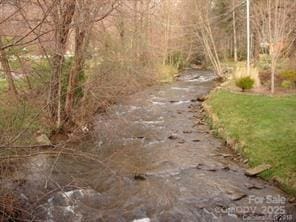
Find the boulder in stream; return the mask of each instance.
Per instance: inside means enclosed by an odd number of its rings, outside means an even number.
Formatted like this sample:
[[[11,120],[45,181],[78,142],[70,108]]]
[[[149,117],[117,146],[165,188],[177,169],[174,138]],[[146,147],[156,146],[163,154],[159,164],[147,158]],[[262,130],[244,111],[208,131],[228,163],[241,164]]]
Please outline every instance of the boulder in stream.
[[[179,138],[175,135],[170,135],[168,138],[168,139],[173,140],[175,140]]]
[[[146,180],[146,179],[145,175],[141,174],[136,174],[134,177],[135,180],[142,181]]]
[[[271,168],[271,165],[267,164],[264,164],[260,165],[254,168],[248,169],[246,170],[245,175],[250,176],[250,177],[255,176]]]
[[[143,218],[141,219],[136,219],[132,221],[134,222],[148,222],[152,221],[148,218]]]
[[[237,201],[242,199],[243,198],[247,196],[246,194],[239,190],[230,189],[229,191],[228,189],[226,193],[230,200],[231,199],[233,201]]]
[[[207,96],[199,96],[197,99],[198,102],[205,102],[203,101],[207,100]]]

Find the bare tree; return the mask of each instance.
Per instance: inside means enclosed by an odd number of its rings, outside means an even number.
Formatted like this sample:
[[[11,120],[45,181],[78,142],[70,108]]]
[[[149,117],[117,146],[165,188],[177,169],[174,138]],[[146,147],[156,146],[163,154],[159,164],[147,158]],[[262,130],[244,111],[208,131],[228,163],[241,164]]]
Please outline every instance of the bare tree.
[[[81,72],[83,72],[85,61],[85,56],[87,48],[89,41],[89,36],[94,24],[104,19],[112,12],[115,7],[117,1],[107,1],[102,4],[98,4],[95,0],[78,0],[77,3],[75,16],[74,20],[75,24],[75,47],[74,62],[72,66],[69,74],[65,105],[65,112],[69,121],[73,117],[72,115],[75,97],[75,90],[77,87],[78,77]]]
[[[18,92],[15,85],[12,74],[11,75],[11,70],[9,62],[5,49],[2,48],[4,44],[3,43],[1,35],[0,37],[0,61],[5,74],[6,79],[8,83],[8,90],[13,93],[16,97],[18,96]]]
[[[271,58],[271,93],[275,93],[275,79],[277,64],[281,56],[285,53],[287,48],[290,47],[295,38],[295,37],[291,39],[290,36],[294,29],[294,24],[295,20],[290,20],[291,13],[295,12],[296,5],[295,1],[291,1],[269,0],[267,1],[268,19],[268,37],[270,49],[269,51]]]
[[[64,56],[68,39],[68,35],[70,30],[73,17],[75,11],[76,3],[75,1],[69,0],[62,1],[60,0],[55,7],[52,14],[53,20],[55,25],[54,46],[54,52],[52,62],[53,67],[52,68],[52,73],[50,86],[49,99],[49,107],[51,115],[53,119],[57,124],[57,128],[61,127],[62,117],[62,113],[63,109],[62,104],[62,71],[64,60]]]
[[[237,62],[238,60],[238,53],[237,38],[237,34],[236,19],[236,9],[235,11],[236,4],[236,0],[233,0],[232,3],[233,10],[232,14],[233,18],[233,42],[234,46],[233,44],[234,54],[234,61]]]
[[[254,6],[255,20],[255,26],[260,36],[261,42],[265,42],[268,43],[269,49],[269,53],[271,60],[271,93],[275,93],[275,78],[277,70],[277,65],[281,57],[286,54],[289,49],[295,40],[295,34],[293,37],[293,33],[295,29],[295,16],[296,2],[291,0],[284,1],[276,0],[264,0],[255,2]]]
[[[196,34],[202,43],[205,51],[211,62],[216,72],[216,75],[221,78],[223,77],[223,72],[221,64],[216,45],[216,41],[214,39],[212,28],[210,21],[211,1],[207,2],[205,2],[201,0],[196,0],[195,3],[195,8],[197,13],[198,19],[198,24],[196,27]]]

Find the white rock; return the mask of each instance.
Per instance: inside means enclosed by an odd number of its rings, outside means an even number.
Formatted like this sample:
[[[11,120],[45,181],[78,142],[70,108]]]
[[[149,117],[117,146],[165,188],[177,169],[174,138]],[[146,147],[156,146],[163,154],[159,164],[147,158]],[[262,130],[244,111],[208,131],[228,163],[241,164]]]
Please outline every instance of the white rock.
[[[134,222],[150,222],[151,221],[150,218],[144,218],[142,219],[136,219],[132,221]]]
[[[52,144],[48,137],[46,136],[48,135],[42,134],[36,137],[36,141],[41,145],[52,145]]]
[[[85,133],[89,132],[89,130],[87,126],[86,125],[82,127],[82,131]]]

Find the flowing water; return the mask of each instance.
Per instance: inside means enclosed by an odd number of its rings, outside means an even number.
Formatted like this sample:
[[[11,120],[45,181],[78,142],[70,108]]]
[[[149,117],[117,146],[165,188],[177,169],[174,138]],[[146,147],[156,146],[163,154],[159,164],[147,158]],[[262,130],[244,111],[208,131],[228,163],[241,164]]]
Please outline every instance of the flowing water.
[[[225,147],[223,141],[214,137],[210,132],[208,127],[201,122],[200,104],[195,98],[207,94],[215,85],[214,77],[211,72],[205,71],[188,70],[173,84],[152,87],[129,97],[119,104],[112,106],[108,112],[95,118],[95,128],[85,140],[78,145],[74,144],[68,148],[76,151],[70,155],[61,154],[53,157],[44,154],[29,158],[23,167],[22,177],[24,182],[17,188],[21,197],[35,216],[35,220],[68,222],[83,221],[147,221],[162,221],[166,222],[175,221],[242,221],[247,219],[262,218],[256,221],[264,221],[268,215],[293,214],[295,220],[295,208],[285,200],[280,203],[275,201],[285,198],[285,194],[275,187],[259,179],[246,177],[242,165],[234,162],[232,153]],[[273,203],[267,203],[272,196]],[[277,218],[272,218],[276,221],[281,221]],[[287,212],[279,211],[281,208]]]

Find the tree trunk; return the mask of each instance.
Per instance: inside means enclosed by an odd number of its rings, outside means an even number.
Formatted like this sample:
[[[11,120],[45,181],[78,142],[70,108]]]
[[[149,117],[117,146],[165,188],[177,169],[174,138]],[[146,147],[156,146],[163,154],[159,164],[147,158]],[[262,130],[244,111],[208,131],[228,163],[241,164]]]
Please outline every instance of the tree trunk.
[[[272,60],[271,69],[271,93],[274,94],[275,92],[275,82],[276,66],[276,60],[275,62],[273,58]]]
[[[236,26],[236,13],[234,9],[233,10],[233,33],[234,47],[233,45],[234,49],[234,61],[237,62],[238,60],[237,45],[237,41]],[[233,0],[233,8],[234,8],[235,8],[235,4],[235,0]]]
[[[164,47],[163,64],[165,64],[167,60],[169,63],[172,62],[168,60],[169,58],[169,51],[170,35],[171,17],[171,11],[170,4],[170,0],[166,0],[165,3],[165,9],[164,9],[166,13],[165,16],[166,16],[165,20],[164,35]]]
[[[138,1],[134,1],[133,8],[134,13],[133,18],[134,22],[133,20],[134,25],[133,23],[134,28],[133,26],[133,32],[132,47],[134,51],[135,58],[138,59],[139,51],[138,53],[139,49],[139,45],[138,47],[139,43],[138,40],[139,32],[138,28],[139,24],[138,19]]]
[[[11,72],[11,70],[7,56],[7,55],[4,49],[2,49],[3,46],[2,37],[0,37],[0,60],[3,70],[5,74],[6,79],[8,83],[8,91],[13,93],[16,97],[18,96],[18,92],[15,85]]]
[[[52,60],[53,67],[51,79],[50,84],[49,106],[49,110],[52,118],[56,123],[58,121],[57,125],[60,126],[60,116],[59,103],[60,99],[61,99],[59,94],[61,82],[60,81],[62,72],[62,68],[64,60],[64,58],[62,55],[56,54],[54,55],[53,56],[53,62]]]
[[[56,23],[55,38],[55,51],[53,57],[53,67],[50,85],[49,102],[49,110],[52,118],[57,124],[57,128],[60,128],[62,119],[62,69],[64,61],[64,54],[66,49],[66,45],[68,38],[68,34],[70,30],[70,25],[72,21],[75,10],[75,5],[76,5],[75,1],[66,1],[62,7],[62,12],[60,18],[54,18]],[[58,16],[58,13],[55,14]]]
[[[75,47],[75,56],[74,63],[70,72],[67,90],[65,108],[65,112],[68,118],[71,120],[75,96],[75,90],[77,86],[77,82],[79,74],[82,72],[84,65],[85,60],[84,56],[86,47],[86,32],[85,30],[81,31],[80,30],[79,28],[76,28]]]
[[[256,30],[254,33],[254,38],[253,42],[254,40],[253,53],[253,57],[254,61],[258,61],[259,60],[260,50],[260,43],[259,34]]]
[[[27,80],[28,87],[31,91],[32,87],[30,79],[28,76],[28,73],[26,69],[25,65],[22,60],[18,54],[15,55],[21,67],[22,71],[25,76],[26,82]]]

